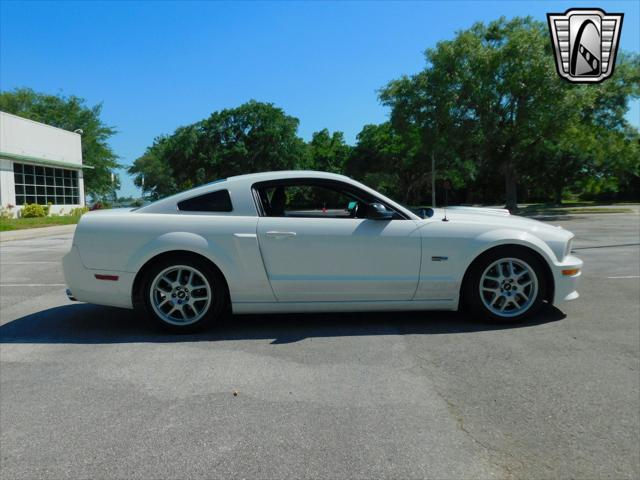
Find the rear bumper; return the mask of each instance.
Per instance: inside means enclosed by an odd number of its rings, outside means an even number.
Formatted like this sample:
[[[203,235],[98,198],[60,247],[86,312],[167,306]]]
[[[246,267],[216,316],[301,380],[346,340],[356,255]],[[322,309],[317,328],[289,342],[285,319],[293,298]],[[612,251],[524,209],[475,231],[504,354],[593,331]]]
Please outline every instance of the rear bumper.
[[[135,274],[129,272],[111,271],[87,269],[82,262],[77,246],[72,246],[70,252],[63,257],[63,267],[65,279],[68,288],[67,295],[70,299],[94,304],[128,308],[133,308],[131,296]],[[96,275],[103,277],[117,277],[117,280],[111,280],[97,279]]]
[[[554,279],[554,290],[553,303],[557,304],[561,302],[573,300],[578,298],[579,294],[577,290],[582,274],[583,261],[575,256],[569,255],[561,262],[556,263],[552,265],[552,272]],[[578,269],[578,273],[567,275],[563,274],[563,271]]]

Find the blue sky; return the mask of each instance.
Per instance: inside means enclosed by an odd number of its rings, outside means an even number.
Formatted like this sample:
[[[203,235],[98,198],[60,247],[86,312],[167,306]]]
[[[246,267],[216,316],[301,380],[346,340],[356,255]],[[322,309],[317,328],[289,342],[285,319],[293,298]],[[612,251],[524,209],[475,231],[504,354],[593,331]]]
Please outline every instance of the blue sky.
[[[157,136],[208,116],[213,111],[238,105],[250,99],[272,102],[300,120],[299,134],[306,139],[319,129],[342,130],[351,144],[364,124],[385,121],[389,112],[379,104],[376,91],[390,80],[423,69],[425,49],[478,21],[489,21],[503,15],[508,17],[530,15],[544,22],[546,12],[562,12],[571,7],[599,7],[608,12],[625,12],[621,49],[640,52],[640,1],[583,3],[517,1],[388,2],[247,2],[33,2],[1,1],[0,6],[0,89],[6,90],[24,86],[48,93],[76,94],[92,105],[103,101],[103,119],[120,132],[110,141],[122,164],[131,164]],[[131,181],[123,171],[121,195],[138,195]],[[640,126],[640,110],[636,101],[628,118]]]

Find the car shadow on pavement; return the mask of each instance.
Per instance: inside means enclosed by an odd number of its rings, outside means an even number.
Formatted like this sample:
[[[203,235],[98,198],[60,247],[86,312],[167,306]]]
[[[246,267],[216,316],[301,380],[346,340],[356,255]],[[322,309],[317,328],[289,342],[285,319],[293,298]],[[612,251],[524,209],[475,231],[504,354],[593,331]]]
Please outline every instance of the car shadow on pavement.
[[[564,319],[565,315],[555,307],[545,306],[532,320],[512,325],[499,325],[483,323],[470,315],[456,312],[399,312],[263,315],[232,315],[205,331],[192,334],[168,334],[158,330],[133,310],[122,309],[85,304],[73,304],[48,309],[10,321],[0,327],[0,344],[25,343],[46,343],[95,344],[149,342],[154,343],[249,340],[272,340],[271,344],[286,344],[317,337],[384,335],[421,335],[466,333],[531,327]]]

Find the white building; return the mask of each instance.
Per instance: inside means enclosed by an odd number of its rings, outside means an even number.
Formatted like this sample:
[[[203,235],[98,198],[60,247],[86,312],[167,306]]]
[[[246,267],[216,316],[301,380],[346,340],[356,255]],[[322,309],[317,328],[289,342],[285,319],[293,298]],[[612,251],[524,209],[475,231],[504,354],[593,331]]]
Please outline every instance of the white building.
[[[83,168],[92,168],[82,165],[81,135],[61,129],[6,113],[0,111],[0,206],[6,208],[13,206],[12,210],[15,216],[25,203],[36,203],[42,205],[52,204],[50,211],[51,214],[69,213],[71,209],[85,205]]]

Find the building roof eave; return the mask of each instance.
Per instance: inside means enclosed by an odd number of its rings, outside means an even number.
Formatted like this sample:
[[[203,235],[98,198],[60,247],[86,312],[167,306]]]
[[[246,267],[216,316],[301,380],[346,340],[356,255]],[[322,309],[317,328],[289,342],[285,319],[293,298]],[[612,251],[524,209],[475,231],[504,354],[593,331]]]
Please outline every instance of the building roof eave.
[[[79,169],[94,169],[94,166],[78,164],[69,162],[47,159],[36,157],[16,154],[5,152],[0,151],[0,158],[5,158],[25,162],[32,163],[55,166],[68,168]]]

